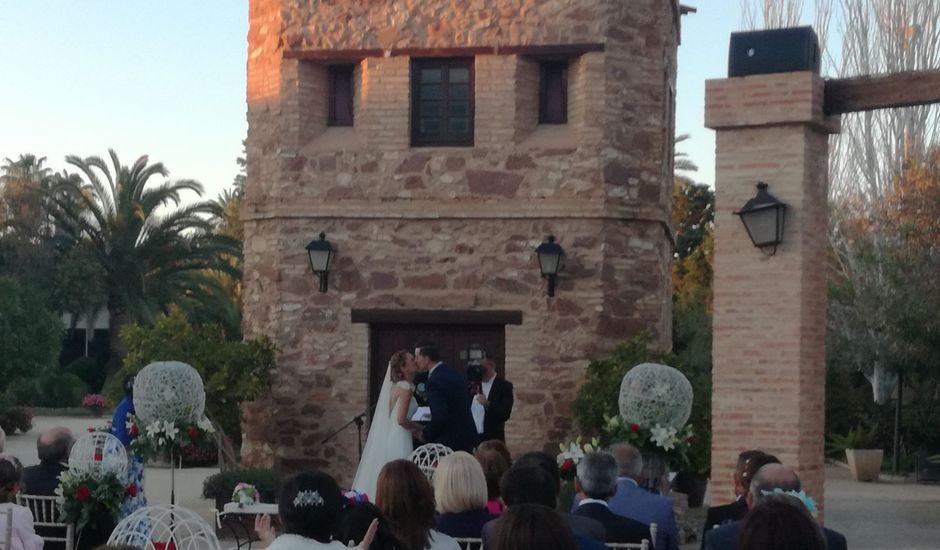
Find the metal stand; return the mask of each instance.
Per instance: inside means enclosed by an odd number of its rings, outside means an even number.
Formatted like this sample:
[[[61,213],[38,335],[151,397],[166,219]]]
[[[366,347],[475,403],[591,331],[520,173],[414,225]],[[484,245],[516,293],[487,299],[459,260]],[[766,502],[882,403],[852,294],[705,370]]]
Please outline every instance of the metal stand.
[[[174,450],[171,444],[169,452],[171,475],[171,487],[170,504],[175,506],[175,475],[176,463],[174,457]]]
[[[347,428],[353,424],[357,425],[358,439],[358,447],[359,457],[361,461],[363,451],[362,440],[362,430],[366,414],[364,411],[339,428],[328,435],[321,443],[321,445],[326,443],[335,437]]]

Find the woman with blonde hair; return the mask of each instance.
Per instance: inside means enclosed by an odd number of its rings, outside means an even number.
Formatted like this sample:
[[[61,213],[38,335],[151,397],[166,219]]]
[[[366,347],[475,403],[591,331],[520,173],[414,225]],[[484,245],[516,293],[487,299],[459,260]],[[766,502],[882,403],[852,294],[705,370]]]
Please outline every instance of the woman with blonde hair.
[[[483,525],[496,517],[486,509],[488,499],[487,484],[481,464],[471,455],[461,450],[441,459],[435,472],[433,482],[437,513],[437,530],[454,537],[481,538]]]

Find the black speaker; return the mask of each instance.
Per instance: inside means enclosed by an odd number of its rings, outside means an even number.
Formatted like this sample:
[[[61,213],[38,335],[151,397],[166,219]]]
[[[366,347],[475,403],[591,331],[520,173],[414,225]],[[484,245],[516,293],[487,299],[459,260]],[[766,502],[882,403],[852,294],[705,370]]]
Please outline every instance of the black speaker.
[[[731,33],[729,57],[728,76],[733,77],[764,74],[805,71],[820,72],[820,54],[817,37],[812,27],[799,27],[747,32]]]

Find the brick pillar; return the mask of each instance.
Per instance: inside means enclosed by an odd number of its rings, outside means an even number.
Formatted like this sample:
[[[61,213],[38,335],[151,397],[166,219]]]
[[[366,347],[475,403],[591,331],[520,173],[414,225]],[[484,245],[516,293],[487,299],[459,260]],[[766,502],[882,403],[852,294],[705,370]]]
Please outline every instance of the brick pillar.
[[[714,275],[712,505],[728,502],[733,498],[731,477],[739,451],[755,448],[776,454],[784,464],[796,468],[808,493],[822,506],[824,474],[824,433],[828,134],[837,132],[838,120],[827,120],[822,112],[824,84],[820,76],[807,72],[709,80],[706,85],[706,126],[716,130],[716,213]],[[739,218],[733,214],[755,195],[758,180],[769,184],[769,193],[788,205],[783,243],[771,257],[753,246]]]

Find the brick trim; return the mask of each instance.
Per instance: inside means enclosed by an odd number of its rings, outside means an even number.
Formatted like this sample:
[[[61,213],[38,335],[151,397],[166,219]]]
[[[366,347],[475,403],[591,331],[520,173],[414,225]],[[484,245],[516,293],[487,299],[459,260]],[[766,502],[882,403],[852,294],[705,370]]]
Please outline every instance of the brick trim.
[[[406,310],[384,309],[351,309],[351,323],[423,324],[480,325],[522,325],[523,311],[513,310]]]
[[[376,49],[322,50],[308,50],[296,49],[284,51],[284,58],[314,61],[344,61],[380,57],[470,57],[484,55],[520,55],[538,57],[572,57],[593,52],[604,52],[606,47],[604,43],[575,43],[571,44],[484,46],[431,48],[421,47],[392,48],[388,50]]]

